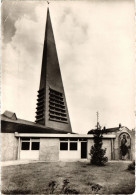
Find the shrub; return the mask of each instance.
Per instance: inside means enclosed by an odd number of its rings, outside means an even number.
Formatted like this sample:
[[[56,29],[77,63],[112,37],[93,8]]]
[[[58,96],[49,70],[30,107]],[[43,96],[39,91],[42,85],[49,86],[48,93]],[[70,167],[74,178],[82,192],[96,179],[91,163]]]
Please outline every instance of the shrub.
[[[74,189],[69,186],[68,186],[70,182],[68,181],[70,180],[67,179],[63,180],[63,184],[61,192],[61,194],[79,194],[79,192],[75,189]]]
[[[135,170],[135,161],[134,161],[128,165],[128,170],[131,170],[129,171],[134,170]]]
[[[48,185],[50,193],[51,194],[53,194],[56,188],[57,188],[56,181],[50,181]]]
[[[105,158],[106,148],[104,149],[102,149],[103,141],[102,143],[103,134],[103,130],[96,128],[98,129],[94,131],[94,145],[92,146],[90,151],[91,159],[90,163],[96,165],[101,166],[105,165],[105,164],[108,160],[108,159],[106,156]]]
[[[79,192],[77,190],[73,189],[69,188],[71,187],[66,187],[64,191],[64,194],[79,194]]]

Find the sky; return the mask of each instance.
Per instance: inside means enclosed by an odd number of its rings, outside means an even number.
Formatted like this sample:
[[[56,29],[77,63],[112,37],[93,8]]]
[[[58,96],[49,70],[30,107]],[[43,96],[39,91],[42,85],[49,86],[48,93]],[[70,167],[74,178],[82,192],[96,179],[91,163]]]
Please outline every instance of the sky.
[[[134,128],[134,76],[134,52],[135,47],[134,42],[135,35],[134,28],[134,0],[91,0],[89,1],[50,1],[49,7],[52,25],[54,33],[56,45],[64,87],[70,118],[73,132],[86,134],[90,129],[94,129],[97,121],[96,112],[99,111],[99,121],[101,126],[108,128],[117,127],[120,123],[130,129]],[[35,117],[37,93],[39,86],[43,47],[47,10],[47,1],[3,1],[1,6],[2,12],[2,94],[1,113],[8,110],[16,113],[17,117],[23,119],[31,121],[35,121]]]

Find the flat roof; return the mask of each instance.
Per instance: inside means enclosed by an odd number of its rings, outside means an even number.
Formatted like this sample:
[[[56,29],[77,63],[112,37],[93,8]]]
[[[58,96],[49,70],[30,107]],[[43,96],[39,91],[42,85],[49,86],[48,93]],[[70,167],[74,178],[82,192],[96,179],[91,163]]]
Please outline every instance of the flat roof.
[[[46,134],[48,133],[44,134],[36,133],[37,134],[33,133],[21,133],[15,132],[15,137],[33,137],[48,138],[92,138],[94,137],[93,134],[73,134],[69,133],[65,134]],[[116,135],[110,134],[106,135],[103,135],[103,138],[116,138]]]

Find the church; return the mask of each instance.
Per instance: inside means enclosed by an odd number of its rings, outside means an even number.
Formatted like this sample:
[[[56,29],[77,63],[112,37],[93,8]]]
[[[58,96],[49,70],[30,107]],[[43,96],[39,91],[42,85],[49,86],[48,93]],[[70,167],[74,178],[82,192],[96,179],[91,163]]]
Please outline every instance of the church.
[[[15,112],[5,111],[1,116],[1,161],[20,160],[33,160],[48,161],[71,160],[75,160],[90,159],[90,155],[89,155],[91,147],[93,144],[93,138],[94,130],[90,130],[87,135],[83,134],[77,134],[72,131],[66,99],[61,74],[56,47],[50,16],[49,9],[47,11],[47,17],[43,52],[41,73],[39,89],[37,95],[36,118],[35,122],[31,122],[26,120],[19,119]],[[106,129],[105,133],[103,136],[103,148],[106,148],[106,155],[108,158],[108,160],[135,160],[135,155],[134,151],[135,147],[135,132],[130,130],[126,127],[119,124],[118,127]]]

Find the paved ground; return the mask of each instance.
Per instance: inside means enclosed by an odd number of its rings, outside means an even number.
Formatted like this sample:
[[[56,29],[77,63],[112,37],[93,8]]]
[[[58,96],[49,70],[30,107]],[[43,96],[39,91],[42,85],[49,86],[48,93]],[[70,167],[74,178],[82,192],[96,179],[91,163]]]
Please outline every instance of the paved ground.
[[[2,167],[16,165],[26,164],[35,163],[42,162],[44,161],[40,161],[28,160],[16,160],[12,161],[7,161],[1,162],[1,165]]]
[[[15,160],[13,161],[5,161],[1,162],[1,165],[2,167],[16,165],[27,164],[34,163],[45,162],[45,161],[31,160]],[[132,161],[108,161],[114,163],[114,162],[117,163],[115,162],[125,163],[129,163]],[[89,160],[85,160],[87,159],[83,160],[80,160],[80,162],[89,162]],[[72,161],[62,161],[65,162],[74,162]]]

